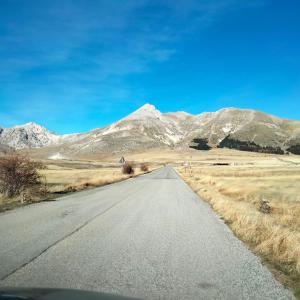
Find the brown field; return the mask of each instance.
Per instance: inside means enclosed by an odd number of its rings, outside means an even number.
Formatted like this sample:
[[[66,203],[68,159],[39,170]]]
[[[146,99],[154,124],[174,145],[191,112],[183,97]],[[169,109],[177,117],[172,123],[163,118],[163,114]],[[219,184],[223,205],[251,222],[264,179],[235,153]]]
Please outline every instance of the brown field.
[[[38,193],[34,190],[28,192],[30,193],[27,200],[23,201],[23,195],[10,199],[4,197],[0,193],[0,211],[14,208],[26,204],[47,200],[53,200],[57,198],[61,195],[82,190],[89,188],[97,187],[124,180],[130,177],[137,176],[146,172],[140,171],[140,162],[135,162],[135,172],[131,175],[122,174],[122,166],[111,159],[111,162],[105,162],[81,160],[63,160],[57,161],[45,160],[41,160],[46,168],[39,171],[45,183],[46,190],[46,194],[42,194]],[[148,164],[149,170],[150,171],[158,167],[154,163]]]
[[[300,185],[300,157],[294,156],[282,156],[223,151],[224,152],[203,154],[203,158],[197,161],[192,160],[191,167],[177,167],[177,171],[183,178],[201,198],[209,203],[212,207],[224,220],[238,237],[245,242],[252,251],[261,256],[264,261],[279,280],[294,290],[295,294],[300,297]],[[261,213],[262,201],[267,201],[268,210]],[[214,165],[217,163],[227,163],[230,165]]]

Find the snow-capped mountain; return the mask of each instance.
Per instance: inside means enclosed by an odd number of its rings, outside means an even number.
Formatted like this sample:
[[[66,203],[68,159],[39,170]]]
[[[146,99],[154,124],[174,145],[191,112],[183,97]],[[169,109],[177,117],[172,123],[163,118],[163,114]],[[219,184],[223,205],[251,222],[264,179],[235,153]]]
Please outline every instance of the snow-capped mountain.
[[[52,133],[45,128],[35,123],[31,122],[23,125],[19,125],[12,128],[7,128],[3,129],[0,135],[0,142],[16,149],[28,148],[33,147],[33,148],[46,146],[57,140],[58,136]]]
[[[148,119],[161,119],[163,115],[163,114],[152,105],[147,103],[123,119],[124,120],[139,120],[137,119],[143,120]]]
[[[134,131],[135,137],[140,136],[140,139],[153,141],[158,144],[162,144],[172,146],[180,140],[184,138],[185,133],[181,126],[181,122],[186,118],[181,113],[163,114],[152,105],[146,103],[145,105],[119,121],[99,131],[100,135],[114,134],[118,136],[128,136]],[[188,117],[188,114],[184,115]]]
[[[178,117],[174,114],[164,114],[157,110],[153,105],[146,104],[126,117],[106,127],[94,130],[88,133],[79,135],[80,140],[73,140],[72,142],[64,143],[64,152],[68,154],[72,154],[106,152],[120,152],[128,150],[156,148],[154,147],[174,147],[177,142],[184,138],[185,131],[180,126],[183,119],[183,113],[179,113]],[[185,117],[189,117],[187,113]]]
[[[195,138],[205,138],[211,146],[220,147],[227,147],[242,150],[263,152],[283,154],[285,151],[300,154],[300,151],[290,148],[298,145],[300,140],[300,122],[283,119],[277,117],[253,110],[230,108],[225,108],[213,113],[207,113],[196,116],[196,120],[193,127],[186,136],[184,142],[186,143]]]
[[[55,144],[61,143],[69,139],[70,135],[58,135],[51,132],[45,128],[33,122],[22,125],[18,125],[11,128],[2,128],[0,131],[0,144],[6,145],[11,147],[15,149],[34,148],[38,148]]]
[[[282,119],[253,110],[227,108],[214,112],[203,113],[198,115],[192,115],[185,112],[162,113],[150,104],[146,104],[126,117],[106,127],[93,130],[87,133],[59,136],[36,124],[31,123],[7,129],[0,129],[0,144],[8,145],[17,149],[45,147],[49,148],[49,152],[54,158],[58,154],[70,156],[89,154],[121,152],[132,150],[145,150],[151,148],[161,148],[165,147],[180,148],[197,147],[194,142],[200,139],[204,140],[210,147],[227,147],[253,151],[266,151],[278,153],[295,149],[297,153],[300,142],[300,122]]]

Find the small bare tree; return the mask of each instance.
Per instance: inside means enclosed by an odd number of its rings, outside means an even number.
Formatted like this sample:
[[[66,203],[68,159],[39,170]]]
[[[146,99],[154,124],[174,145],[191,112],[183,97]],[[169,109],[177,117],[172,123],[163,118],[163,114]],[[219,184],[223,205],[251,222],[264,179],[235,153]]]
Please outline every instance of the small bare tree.
[[[31,187],[36,186],[41,184],[41,176],[37,170],[43,168],[42,164],[34,161],[25,156],[17,154],[11,154],[0,159],[0,191],[6,196],[10,198],[19,195]]]

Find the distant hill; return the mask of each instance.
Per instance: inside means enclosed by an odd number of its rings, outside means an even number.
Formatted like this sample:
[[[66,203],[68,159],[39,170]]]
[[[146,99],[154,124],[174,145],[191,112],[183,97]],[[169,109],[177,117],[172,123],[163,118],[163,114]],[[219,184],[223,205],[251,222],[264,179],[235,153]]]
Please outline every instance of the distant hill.
[[[35,123],[31,122],[23,125],[18,125],[14,127],[10,128],[0,128],[0,144],[9,146],[15,149],[34,148],[39,148],[47,146],[56,144],[60,144],[66,141],[71,139],[73,135],[58,135],[51,132],[45,128]]]
[[[5,129],[0,129],[0,144],[7,145],[16,149],[33,148],[44,148],[50,157],[78,156],[87,154],[106,153],[115,153],[133,150],[145,150],[151,148],[181,148],[210,149],[210,147],[225,147],[243,150],[282,154],[288,152],[300,155],[300,122],[283,119],[257,111],[233,108],[226,108],[218,111],[193,115],[184,112],[162,113],[152,105],[146,104],[140,108],[124,118],[106,127],[97,129],[86,133],[60,136],[52,133],[40,125],[32,123]]]

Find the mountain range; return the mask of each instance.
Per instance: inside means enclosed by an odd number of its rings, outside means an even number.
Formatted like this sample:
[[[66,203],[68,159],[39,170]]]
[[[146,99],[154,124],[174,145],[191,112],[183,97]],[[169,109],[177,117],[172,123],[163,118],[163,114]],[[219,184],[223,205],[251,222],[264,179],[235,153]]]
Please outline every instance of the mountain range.
[[[126,117],[108,126],[96,129],[86,133],[63,135],[58,135],[35,123],[29,123],[9,128],[0,128],[0,145],[16,149],[39,148],[46,148],[50,158],[54,159],[100,153],[115,153],[136,150],[142,150],[152,148],[175,148],[182,149],[186,148],[207,149],[214,147],[224,147],[242,150],[264,152],[281,154],[288,153],[300,154],[300,122],[280,118],[254,110],[231,108],[227,108],[216,111],[192,115],[186,112],[162,113],[150,104],[146,104]]]

